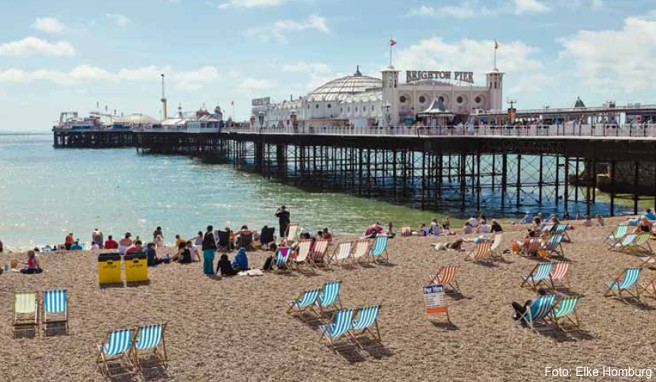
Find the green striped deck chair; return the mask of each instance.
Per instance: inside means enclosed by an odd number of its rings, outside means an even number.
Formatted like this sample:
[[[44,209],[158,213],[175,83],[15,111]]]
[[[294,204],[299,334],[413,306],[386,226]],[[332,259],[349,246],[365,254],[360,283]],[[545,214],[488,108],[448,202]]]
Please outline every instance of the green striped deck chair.
[[[59,290],[47,290],[43,292],[42,328],[47,334],[50,329],[55,329],[59,327],[63,324],[64,330],[68,334],[68,320],[67,297],[67,292],[64,288]]]
[[[157,363],[150,366],[156,366],[161,365],[166,369],[168,365],[168,359],[165,344],[164,336],[167,323],[162,324],[155,324],[140,326],[137,331],[136,339],[134,343],[134,361],[137,367],[141,370],[143,370],[144,365],[141,359],[144,355],[155,355]]]
[[[352,323],[352,336],[356,341],[357,345],[362,348],[361,342],[357,341],[357,337],[369,333],[374,341],[381,343],[381,337],[378,325],[377,319],[380,311],[381,305],[373,305],[359,308],[357,312],[357,316]]]
[[[652,257],[654,253],[648,241],[652,238],[650,233],[643,232],[638,234],[636,238],[633,242],[631,246],[627,249],[628,253],[632,254],[643,253],[648,254],[649,257]]]
[[[320,327],[322,334],[320,338],[320,343],[325,337],[329,342],[334,347],[336,341],[342,336],[346,334],[351,335],[349,331],[352,326],[352,321],[354,313],[354,309],[341,309],[335,312],[332,324],[322,325]]]
[[[580,330],[580,322],[577,315],[576,308],[581,296],[576,295],[564,298],[557,302],[553,305],[551,313],[549,317],[552,321],[555,327],[563,332],[570,331]]]
[[[556,295],[550,294],[552,295],[543,295],[538,298],[527,308],[526,313],[521,317],[529,326],[534,331],[539,331],[544,329],[545,320],[552,310]]]
[[[536,264],[530,274],[522,277],[523,281],[521,287],[528,285],[535,290],[542,284],[547,284],[545,285],[551,284],[552,289],[553,286],[550,275],[553,268],[554,263],[550,262],[545,263]]]
[[[302,313],[309,310],[316,314],[313,307],[316,303],[321,291],[320,287],[312,290],[307,290],[301,293],[297,299],[289,301],[290,306],[287,311],[288,314],[292,313],[296,309],[297,313]]]
[[[608,282],[608,289],[605,294],[606,297],[615,295],[625,301],[625,296],[621,293],[625,292],[638,300],[640,300],[639,288],[637,283],[642,269],[637,267],[632,268],[626,268],[620,276],[616,278],[612,278],[612,282]],[[631,292],[630,288],[634,288],[635,294]]]
[[[614,232],[607,236],[605,240],[604,239],[604,243],[612,247],[617,243],[621,241],[624,237],[624,236],[628,234],[629,227],[630,226],[622,224],[624,225],[618,225],[618,226]]]
[[[114,330],[109,332],[107,342],[98,346],[98,355],[96,361],[98,367],[101,373],[108,378],[112,378],[120,375],[133,374],[134,370],[134,365],[130,356],[131,355],[133,339],[133,329],[122,329],[120,330]]]
[[[14,303],[13,301],[14,310],[13,331],[14,335],[23,334],[36,334],[36,331],[38,323],[38,316],[37,293],[36,291],[25,291],[21,292],[14,292]]]

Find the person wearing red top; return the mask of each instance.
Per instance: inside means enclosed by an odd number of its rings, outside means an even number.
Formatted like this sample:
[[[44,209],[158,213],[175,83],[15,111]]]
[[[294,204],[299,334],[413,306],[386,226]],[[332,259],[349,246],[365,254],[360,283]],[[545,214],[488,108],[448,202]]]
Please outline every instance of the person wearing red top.
[[[105,249],[117,249],[118,247],[118,242],[114,241],[112,235],[109,235],[107,240],[105,241],[104,246]]]
[[[126,254],[138,253],[143,252],[142,242],[140,240],[136,240],[133,244],[126,249]]]
[[[66,250],[70,250],[71,245],[72,245],[74,240],[73,237],[73,233],[70,233],[66,236],[65,241],[65,246]]]

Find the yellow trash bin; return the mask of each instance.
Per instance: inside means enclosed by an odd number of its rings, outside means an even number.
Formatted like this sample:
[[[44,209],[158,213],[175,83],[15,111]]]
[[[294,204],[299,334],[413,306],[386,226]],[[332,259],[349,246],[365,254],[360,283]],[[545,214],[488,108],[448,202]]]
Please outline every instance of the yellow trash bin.
[[[103,254],[98,254],[98,274],[99,284],[117,284],[122,283],[121,274],[121,256],[117,253],[107,253]]]
[[[126,281],[128,283],[144,282],[149,281],[148,274],[147,259],[147,255],[144,253],[135,253],[133,254],[127,254],[124,256]]]

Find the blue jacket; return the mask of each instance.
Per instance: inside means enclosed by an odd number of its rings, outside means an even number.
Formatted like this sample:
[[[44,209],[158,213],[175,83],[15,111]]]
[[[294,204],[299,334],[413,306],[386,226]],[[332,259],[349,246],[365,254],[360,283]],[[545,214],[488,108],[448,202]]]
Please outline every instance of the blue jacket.
[[[248,259],[246,255],[246,249],[243,247],[241,247],[234,259],[232,263],[232,267],[241,271],[249,269],[248,268]]]

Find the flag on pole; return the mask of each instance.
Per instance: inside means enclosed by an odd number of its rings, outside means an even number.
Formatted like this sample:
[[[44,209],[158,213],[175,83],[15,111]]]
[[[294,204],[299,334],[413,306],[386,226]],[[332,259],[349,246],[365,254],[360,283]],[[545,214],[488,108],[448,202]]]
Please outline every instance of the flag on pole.
[[[397,44],[396,39],[395,41],[393,37],[391,37],[389,41],[390,46],[395,46]]]
[[[495,50],[499,48],[499,44],[498,41],[495,40],[494,50],[495,48]]]

